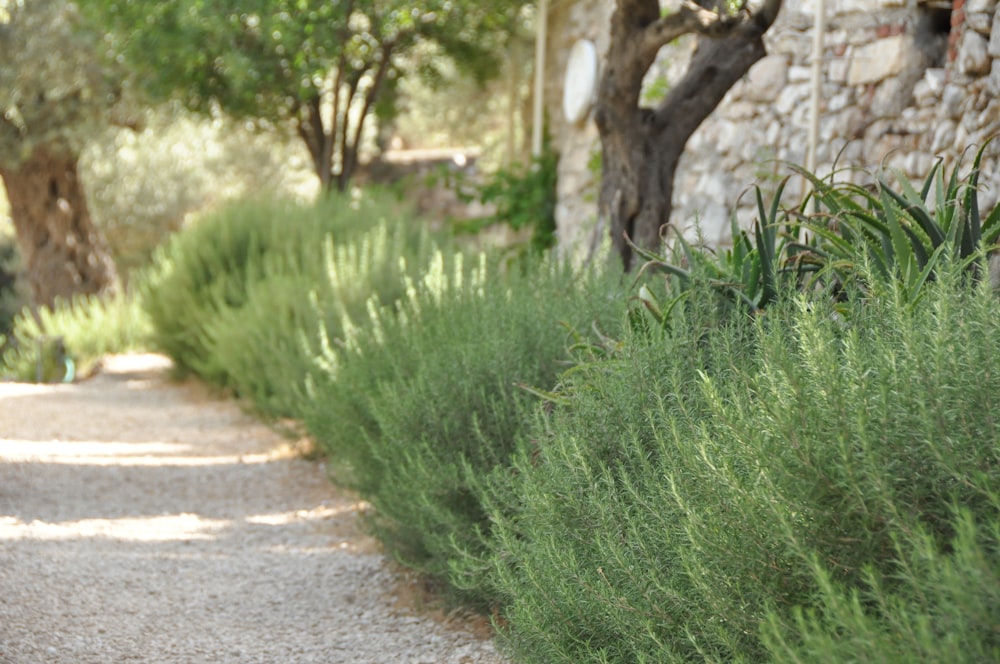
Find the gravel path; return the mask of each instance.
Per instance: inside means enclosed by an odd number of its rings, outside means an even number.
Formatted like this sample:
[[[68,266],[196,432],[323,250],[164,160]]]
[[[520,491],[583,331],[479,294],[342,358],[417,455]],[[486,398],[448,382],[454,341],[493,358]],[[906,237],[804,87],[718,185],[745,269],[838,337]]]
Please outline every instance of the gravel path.
[[[380,555],[374,542],[357,530],[358,503],[329,485],[320,464],[297,457],[277,434],[195,385],[173,385],[164,380],[165,359],[150,355],[109,358],[99,377],[75,385],[43,386],[0,383],[0,663],[187,662],[502,663],[480,623],[461,617],[414,610],[420,599],[399,570]]]

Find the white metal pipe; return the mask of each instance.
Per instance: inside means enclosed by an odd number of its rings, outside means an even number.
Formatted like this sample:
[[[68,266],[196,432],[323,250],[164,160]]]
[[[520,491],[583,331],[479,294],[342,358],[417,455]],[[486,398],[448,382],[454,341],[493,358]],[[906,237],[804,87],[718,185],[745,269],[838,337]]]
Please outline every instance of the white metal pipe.
[[[539,0],[537,8],[537,17],[534,72],[533,113],[532,124],[532,157],[538,157],[542,154],[544,131],[544,99],[548,10],[548,0]]]
[[[808,147],[806,167],[810,173],[815,173],[817,166],[817,155],[819,138],[820,116],[820,108],[822,81],[822,70],[824,55],[826,14],[825,0],[816,0],[816,12],[814,24],[811,82],[810,109],[810,124],[808,138]]]

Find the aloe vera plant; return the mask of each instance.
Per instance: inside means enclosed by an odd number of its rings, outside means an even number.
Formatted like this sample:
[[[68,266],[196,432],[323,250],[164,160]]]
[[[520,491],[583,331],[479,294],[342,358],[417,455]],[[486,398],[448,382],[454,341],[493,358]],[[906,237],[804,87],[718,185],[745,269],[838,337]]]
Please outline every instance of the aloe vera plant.
[[[633,250],[646,261],[639,272],[637,283],[649,272],[665,272],[669,277],[666,297],[656,297],[644,283],[635,299],[641,303],[645,312],[661,324],[667,320],[676,304],[686,297],[695,281],[702,280],[727,301],[751,313],[758,312],[777,300],[783,275],[816,269],[798,256],[799,246],[794,241],[798,233],[798,224],[790,222],[789,215],[779,206],[787,179],[780,183],[769,205],[765,204],[764,196],[759,187],[754,187],[758,216],[750,232],[740,228],[734,214],[731,220],[732,247],[720,252],[695,247],[680,234],[676,233],[672,256],[661,255],[633,245]]]
[[[853,281],[868,270],[881,279],[897,279],[907,300],[913,302],[919,300],[924,283],[932,279],[940,262],[947,259],[957,261],[976,278],[982,277],[986,252],[997,243],[1000,232],[1000,205],[983,219],[979,208],[978,189],[981,163],[988,141],[976,152],[970,173],[960,176],[960,161],[946,174],[942,160],[936,163],[919,190],[898,170],[891,171],[899,184],[899,192],[882,177],[871,187],[822,179],[800,167],[792,167],[813,184],[812,196],[825,211],[818,214],[804,216],[803,224],[814,237],[808,245],[801,245],[831,269],[842,283]],[[863,259],[868,265],[867,270],[860,263]]]

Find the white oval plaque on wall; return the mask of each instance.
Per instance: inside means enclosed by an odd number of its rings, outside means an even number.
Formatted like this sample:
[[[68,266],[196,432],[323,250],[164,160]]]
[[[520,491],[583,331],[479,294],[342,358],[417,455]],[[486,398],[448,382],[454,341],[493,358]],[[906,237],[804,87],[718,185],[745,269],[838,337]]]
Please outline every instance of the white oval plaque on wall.
[[[574,44],[569,55],[564,85],[563,106],[564,115],[568,121],[575,124],[580,122],[586,118],[594,101],[596,89],[598,67],[596,47],[593,42],[582,38]]]

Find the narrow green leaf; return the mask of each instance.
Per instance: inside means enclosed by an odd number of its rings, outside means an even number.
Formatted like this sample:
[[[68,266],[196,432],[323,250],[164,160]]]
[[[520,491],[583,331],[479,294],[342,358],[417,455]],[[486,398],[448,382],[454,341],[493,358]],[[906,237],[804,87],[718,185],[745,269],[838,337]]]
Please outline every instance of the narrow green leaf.
[[[940,245],[945,240],[945,233],[933,219],[921,200],[916,198],[917,194],[909,183],[905,181],[905,176],[900,174],[901,181],[906,183],[903,189],[908,189],[914,198],[904,197],[895,192],[884,182],[879,183],[883,190],[898,203],[903,210],[914,219],[920,227],[929,237],[934,248]]]
[[[942,158],[938,158],[930,171],[923,184],[920,194],[920,202],[926,202],[927,198],[941,168],[942,168],[943,160]]]
[[[896,209],[886,187],[879,187],[882,199],[882,208],[885,213],[886,224],[889,228],[889,236],[892,242],[892,248],[896,256],[896,264],[903,278],[903,282],[909,286],[911,282],[917,275],[916,259],[913,253],[913,249],[903,230],[903,225],[896,213]]]
[[[982,223],[982,245],[991,246],[997,242],[997,238],[1000,237],[1000,205],[997,205]]]
[[[755,231],[758,247],[762,304],[769,304],[777,300],[777,291],[775,269],[775,255],[776,227],[762,227],[762,224],[756,224]]]

